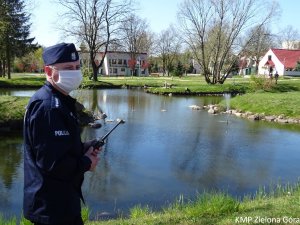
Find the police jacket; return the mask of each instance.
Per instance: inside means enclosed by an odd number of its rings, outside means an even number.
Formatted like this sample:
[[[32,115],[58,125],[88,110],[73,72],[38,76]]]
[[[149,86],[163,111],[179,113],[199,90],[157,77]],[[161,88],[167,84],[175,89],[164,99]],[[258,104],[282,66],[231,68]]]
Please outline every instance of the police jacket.
[[[47,83],[33,95],[28,104],[24,120],[24,190],[23,209],[24,217],[32,222],[48,224],[57,223],[62,223],[80,216],[81,206],[80,198],[82,198],[81,187],[83,180],[84,174],[90,167],[91,161],[88,157],[84,156],[83,145],[80,136],[80,129],[77,122],[75,106],[76,100],[69,96],[64,95],[52,87],[51,83]]]

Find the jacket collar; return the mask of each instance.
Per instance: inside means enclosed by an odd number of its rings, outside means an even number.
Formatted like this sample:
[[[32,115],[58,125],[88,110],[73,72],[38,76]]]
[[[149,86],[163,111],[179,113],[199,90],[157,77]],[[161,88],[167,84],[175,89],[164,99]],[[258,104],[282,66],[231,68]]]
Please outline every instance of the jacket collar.
[[[62,101],[66,103],[66,104],[72,108],[74,108],[75,107],[76,99],[73,98],[69,95],[65,95],[56,89],[54,87],[49,81],[46,81],[45,84],[46,88],[56,96]]]

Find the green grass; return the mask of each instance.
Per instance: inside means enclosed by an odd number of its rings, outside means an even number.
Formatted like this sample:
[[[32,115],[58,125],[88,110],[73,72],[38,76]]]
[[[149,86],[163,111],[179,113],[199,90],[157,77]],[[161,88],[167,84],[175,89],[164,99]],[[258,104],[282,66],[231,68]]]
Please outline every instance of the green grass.
[[[277,85],[268,79],[260,78],[235,78],[227,79],[225,84],[208,85],[202,76],[191,76],[182,78],[176,77],[99,77],[99,81],[95,82],[89,80],[85,78],[81,88],[119,88],[122,86],[144,87],[145,85],[149,87],[147,91],[157,94],[185,94],[192,95],[221,94],[225,92],[232,92],[245,93],[247,94],[237,96],[230,101],[231,108],[238,109],[242,111],[249,111],[253,113],[265,113],[265,115],[284,115],[291,118],[300,118],[300,79],[280,79]],[[12,120],[21,120],[25,111],[25,107],[28,101],[28,98],[6,96],[2,96],[0,102],[0,123]],[[13,88],[38,87],[43,85],[45,81],[44,75],[30,75],[18,74],[12,76],[11,81],[0,77],[0,88],[3,87]],[[172,88],[163,88],[165,82],[173,85]],[[189,92],[186,91],[188,87]],[[224,101],[222,104],[225,105]]]
[[[17,223],[17,219],[14,217],[8,220],[6,219],[0,214],[0,224],[3,225],[16,225]]]
[[[230,101],[230,108],[242,110],[244,112],[248,111],[256,113],[263,113],[266,115],[283,115],[287,117],[294,118],[300,118],[300,92],[296,92],[274,93],[265,92],[263,93],[250,93],[232,98]]]
[[[253,221],[246,224],[262,224],[254,222],[256,218],[280,218],[281,220],[280,224],[286,224],[283,220],[284,217],[291,218],[299,218],[300,212],[300,187],[298,183],[294,186],[289,185],[285,186],[279,185],[268,193],[262,188],[257,192],[255,196],[250,197],[246,197],[242,200],[238,200],[225,193],[204,193],[200,195],[194,200],[184,200],[182,196],[169,206],[158,212],[154,212],[148,207],[136,206],[131,212],[129,218],[123,218],[115,220],[92,222],[85,223],[88,225],[162,225],[170,225],[198,225],[205,224],[209,225],[214,224],[226,225],[233,224],[237,224],[236,219],[248,217],[253,218]],[[297,223],[288,223],[292,225]]]
[[[226,92],[236,92],[245,93],[249,85],[249,79],[238,78],[232,79],[228,79],[226,83],[222,85],[218,84],[214,85],[208,85],[205,80],[202,76],[192,76],[186,77],[186,76],[181,78],[177,77],[100,77],[99,82],[111,84],[121,86],[142,87],[147,86],[147,92],[158,94],[167,94],[171,93],[176,94],[216,94]],[[169,85],[173,86],[170,88],[164,88],[165,81]],[[189,90],[187,93],[187,88]]]
[[[208,85],[203,76],[184,76],[180,78],[178,77],[133,77],[104,77],[100,76],[96,82],[92,81],[85,77],[81,86],[83,88],[119,88],[123,86],[132,87],[142,87],[146,86],[148,87],[147,91],[156,94],[166,94],[170,93],[177,94],[219,94],[225,92],[234,92],[243,93],[254,92],[258,90],[262,90],[272,92],[300,91],[300,79],[285,79],[281,78],[278,82],[278,85],[275,85],[275,82],[268,79],[255,77],[249,78],[236,77],[227,79],[224,84]],[[0,88],[34,88],[42,86],[45,81],[45,76],[37,74],[13,74],[11,79],[0,78]],[[172,85],[172,88],[164,88],[165,82]],[[189,92],[185,91],[189,88]]]
[[[25,108],[29,100],[29,98],[23,97],[9,96],[5,96],[5,95],[0,97],[0,124],[3,123],[8,122],[12,120],[23,120],[23,117],[25,112]]]
[[[0,88],[34,88],[39,87],[43,85],[45,81],[45,76],[43,75],[37,75],[29,76],[21,75],[17,74],[19,75],[14,76],[13,75],[11,79],[1,78],[0,76]]]
[[[90,221],[85,219],[89,212],[88,208],[83,209],[83,217],[86,225],[203,225],[210,225],[253,224],[300,224],[300,182],[293,185],[282,185],[278,184],[266,192],[266,188],[260,188],[254,196],[245,196],[242,200],[234,198],[225,193],[217,192],[206,192],[197,196],[194,200],[185,199],[181,196],[168,206],[159,211],[155,211],[147,206],[136,206],[131,209],[128,217],[119,218],[106,221]],[[16,224],[16,219],[6,220],[0,216],[0,224]],[[23,218],[21,218],[20,225],[31,225],[31,223]],[[262,222],[268,219],[275,219],[277,222],[270,223]],[[249,218],[252,220],[244,224],[239,220]]]

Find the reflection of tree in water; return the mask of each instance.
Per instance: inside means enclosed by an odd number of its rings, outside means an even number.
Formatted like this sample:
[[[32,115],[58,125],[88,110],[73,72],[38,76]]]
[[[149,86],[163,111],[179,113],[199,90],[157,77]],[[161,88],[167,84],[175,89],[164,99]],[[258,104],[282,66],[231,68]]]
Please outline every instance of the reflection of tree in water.
[[[129,94],[125,94],[120,96],[116,96],[110,92],[104,93],[104,91],[98,93],[102,96],[99,101],[97,94],[93,93],[91,108],[97,107],[96,105],[100,103],[105,111],[107,111],[109,118],[121,115],[126,116],[125,119],[126,123],[112,133],[112,135],[108,137],[107,142],[103,147],[100,156],[100,160],[95,172],[87,174],[84,186],[84,192],[88,193],[88,198],[92,198],[92,201],[102,202],[103,201],[113,201],[128,195],[130,188],[127,188],[132,184],[127,180],[128,175],[136,169],[132,164],[131,158],[133,153],[131,150],[137,148],[133,133],[140,133],[140,124],[133,124],[127,125],[128,120],[128,115],[135,112],[136,107],[140,104],[146,104],[144,100],[140,98],[139,93]],[[102,128],[98,130],[94,130],[90,128],[84,128],[82,135],[83,140],[87,140],[94,137],[102,136],[112,128],[115,124],[115,122],[111,123],[105,123]]]
[[[95,172],[89,174],[89,176],[86,180],[86,191],[97,199],[101,201],[110,201],[114,199],[125,194],[121,194],[126,190],[127,182],[126,178],[126,174],[130,173],[130,166],[128,162],[131,156],[130,151],[129,153],[123,150],[120,146],[113,144],[111,146],[109,142],[103,146],[102,152],[100,155],[100,160]],[[124,148],[124,146],[121,147]]]
[[[5,188],[10,189],[13,182],[13,176],[16,175],[17,168],[19,167],[22,156],[21,145],[22,140],[20,138],[12,137],[14,138],[0,137],[0,181],[4,183]]]
[[[100,104],[100,98],[98,96],[98,90],[94,89],[93,91],[92,89],[92,96],[91,107],[90,109],[94,114],[96,116],[100,119],[100,118],[103,119],[103,114],[104,116],[105,112],[104,113]]]
[[[182,147],[177,153],[173,154],[172,165],[178,178],[191,185],[201,189],[228,188],[232,185],[232,188],[242,189],[249,188],[249,183],[256,179],[263,181],[267,178],[270,164],[264,162],[259,160],[252,160],[260,153],[255,150],[243,145],[254,143],[264,143],[264,134],[259,132],[259,129],[254,129],[250,126],[243,127],[244,131],[239,131],[227,127],[226,122],[221,126],[216,127],[215,122],[216,118],[210,121],[206,121],[207,124],[196,132],[190,134],[184,144],[180,143]],[[246,152],[243,148],[247,148]],[[228,128],[229,132],[227,133]]]
[[[211,104],[215,105],[213,104],[216,104],[220,103],[221,99],[222,101],[221,97],[217,96],[207,96],[207,97],[200,99],[203,101],[203,105],[206,106]]]

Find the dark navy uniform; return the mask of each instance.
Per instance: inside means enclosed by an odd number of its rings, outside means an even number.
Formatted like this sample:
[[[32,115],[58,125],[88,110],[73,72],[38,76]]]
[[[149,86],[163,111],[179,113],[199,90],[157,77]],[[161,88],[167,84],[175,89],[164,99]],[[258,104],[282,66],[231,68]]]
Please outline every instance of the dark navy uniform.
[[[81,210],[80,198],[82,198],[81,186],[84,178],[84,173],[90,168],[91,160],[86,156],[84,156],[83,144],[80,137],[80,128],[77,122],[75,106],[76,100],[69,96],[64,95],[52,87],[51,83],[47,83],[33,95],[29,102],[24,120],[24,198],[23,211],[25,217],[35,223],[50,224],[67,224],[75,218],[80,218]]]

